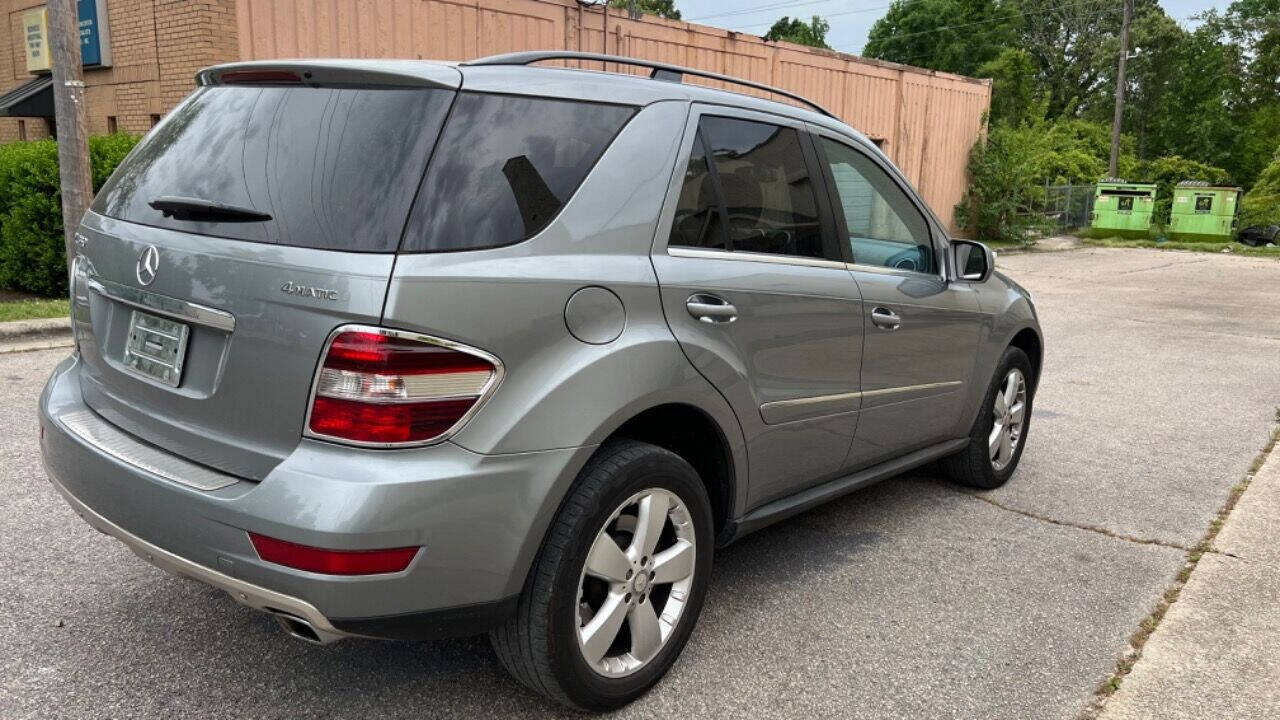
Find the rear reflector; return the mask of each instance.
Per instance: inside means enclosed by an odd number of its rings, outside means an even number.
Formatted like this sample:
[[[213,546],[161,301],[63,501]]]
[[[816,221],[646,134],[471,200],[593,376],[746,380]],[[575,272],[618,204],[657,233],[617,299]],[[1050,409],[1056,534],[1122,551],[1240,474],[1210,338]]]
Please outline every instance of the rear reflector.
[[[317,377],[307,430],[314,436],[380,446],[417,444],[438,440],[457,428],[495,385],[502,369],[496,359],[477,350],[423,336],[382,329],[342,329],[331,338]]]
[[[260,558],[264,561],[292,568],[311,572],[336,575],[367,575],[400,572],[407,568],[421,548],[415,547],[353,551],[328,550],[293,543],[250,532],[249,537]]]

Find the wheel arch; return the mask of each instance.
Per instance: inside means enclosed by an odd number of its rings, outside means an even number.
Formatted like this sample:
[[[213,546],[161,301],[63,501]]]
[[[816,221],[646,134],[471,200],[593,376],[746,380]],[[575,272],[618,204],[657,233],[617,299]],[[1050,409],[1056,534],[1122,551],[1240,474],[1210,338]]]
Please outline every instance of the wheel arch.
[[[1016,332],[1009,341],[1008,347],[1016,347],[1022,350],[1028,357],[1031,362],[1033,372],[1032,387],[1037,387],[1041,375],[1043,359],[1043,341],[1036,329],[1028,326]]]
[[[606,439],[626,438],[649,443],[665,449],[679,456],[690,464],[698,474],[707,490],[711,503],[716,536],[720,538],[735,514],[735,503],[739,500],[738,464],[735,460],[734,449],[724,428],[708,413],[694,405],[678,402],[670,402],[652,406],[635,414],[612,431]]]

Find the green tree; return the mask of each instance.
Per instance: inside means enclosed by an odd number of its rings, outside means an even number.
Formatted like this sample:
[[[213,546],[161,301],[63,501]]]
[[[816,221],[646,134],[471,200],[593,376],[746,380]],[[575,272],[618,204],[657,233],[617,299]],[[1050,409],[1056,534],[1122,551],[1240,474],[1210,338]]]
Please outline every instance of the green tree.
[[[1257,181],[1241,202],[1239,227],[1280,224],[1280,147],[1278,147],[1269,164],[1259,174]]]
[[[1044,109],[1038,93],[1035,67],[1029,55],[1021,49],[1007,48],[996,58],[979,66],[974,74],[980,77],[991,78],[993,82],[990,115],[990,123],[1005,125],[1020,125],[1032,120],[1043,118]]]
[[[1018,4],[1009,0],[894,0],[885,15],[872,25],[863,54],[868,57],[967,75],[981,75],[980,67],[997,59],[1005,49],[1015,48],[1018,44]]]
[[[1019,18],[1021,47],[1029,53],[1037,66],[1041,91],[1047,102],[1047,113],[1050,117],[1079,115],[1092,101],[1097,101],[1108,77],[1113,75],[1118,53],[1117,38],[1121,24],[1121,3],[1105,0],[1055,4],[1039,4],[1037,0],[1028,0],[1022,4],[1022,13]],[[1156,0],[1138,0],[1151,3]]]
[[[675,0],[635,0],[636,6],[640,13],[655,15],[666,19],[681,20],[681,13],[675,6]],[[609,0],[609,7],[627,10],[632,0]]]
[[[820,48],[831,49],[826,40],[826,36],[829,30],[829,22],[815,14],[808,23],[798,18],[792,19],[785,16],[776,21],[763,38],[767,41],[783,41]]]
[[[1146,124],[1148,128],[1147,151],[1150,156],[1176,155],[1220,167],[1227,167],[1240,132],[1234,107],[1237,103],[1241,88],[1237,48],[1222,41],[1220,29],[1212,19],[1187,35],[1173,55],[1173,69]]]

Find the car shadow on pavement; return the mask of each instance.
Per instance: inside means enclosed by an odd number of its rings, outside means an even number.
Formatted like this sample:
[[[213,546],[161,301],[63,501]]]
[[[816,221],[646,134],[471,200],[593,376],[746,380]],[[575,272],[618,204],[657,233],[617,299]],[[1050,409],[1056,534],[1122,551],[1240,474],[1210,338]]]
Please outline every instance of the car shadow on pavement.
[[[73,612],[82,642],[100,647],[121,646],[118,660],[149,680],[145,686],[113,687],[111,693],[139,694],[137,706],[155,705],[159,694],[165,707],[182,707],[182,714],[201,714],[217,709],[265,716],[316,717],[549,716],[563,712],[515,683],[502,670],[484,636],[406,643],[351,639],[322,648],[289,639],[271,618],[233,603],[220,591],[166,575],[152,567],[136,566],[131,591],[115,595],[107,608],[86,594]],[[785,620],[777,615],[821,579],[847,577],[857,557],[886,541],[878,514],[910,515],[927,510],[945,490],[904,477],[855,493],[752,534],[718,552],[706,607],[688,652],[665,683],[678,682],[683,671],[698,672],[698,664],[715,661],[701,652],[731,644],[744,633],[764,633],[770,627],[806,634],[803,615]],[[76,687],[104,682],[104,677],[86,669]],[[122,549],[119,563],[137,562]],[[192,658],[198,658],[198,674],[191,675]]]

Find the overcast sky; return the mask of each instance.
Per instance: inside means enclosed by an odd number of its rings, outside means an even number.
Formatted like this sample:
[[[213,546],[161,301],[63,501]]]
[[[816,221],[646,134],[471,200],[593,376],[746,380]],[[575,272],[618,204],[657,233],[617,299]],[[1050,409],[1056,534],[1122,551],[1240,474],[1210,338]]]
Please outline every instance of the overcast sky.
[[[827,41],[836,50],[858,54],[862,51],[869,29],[876,20],[883,15],[892,0],[675,0],[684,20],[762,35],[781,15],[806,18],[816,14],[827,18],[831,26]],[[1186,24],[1187,18],[1211,8],[1225,9],[1230,0],[1161,0],[1161,4],[1171,17]]]

